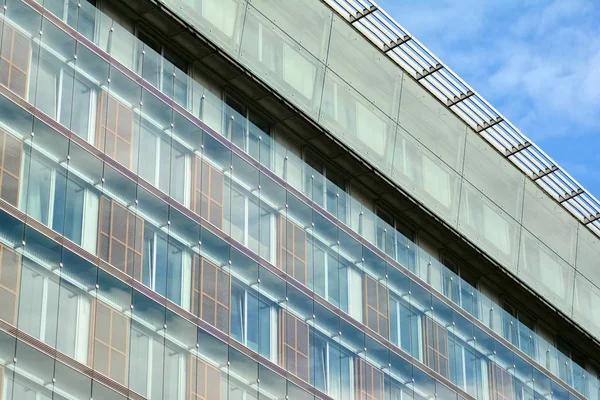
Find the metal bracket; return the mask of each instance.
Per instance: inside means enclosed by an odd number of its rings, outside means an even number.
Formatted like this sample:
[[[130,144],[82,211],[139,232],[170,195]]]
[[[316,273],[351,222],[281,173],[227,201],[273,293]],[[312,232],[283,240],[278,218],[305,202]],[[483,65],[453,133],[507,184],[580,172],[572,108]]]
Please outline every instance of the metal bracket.
[[[561,196],[559,196],[559,203],[563,203],[572,199],[573,198],[578,196],[584,193],[584,190],[580,188],[576,190]]]
[[[433,66],[428,69],[423,69],[422,73],[417,72],[416,75],[416,80],[420,80],[440,70],[445,67],[441,64],[436,64],[438,65]]]
[[[505,120],[500,116],[495,119],[492,119],[488,122],[484,122],[483,126],[482,126],[478,124],[477,126],[477,130],[475,130],[479,133],[492,127],[500,123]]]
[[[549,168],[544,169],[546,170],[541,170],[537,173],[533,173],[533,175],[532,179],[535,181],[544,177],[557,171],[558,169],[558,167],[557,166],[553,166]]]
[[[589,217],[585,217],[584,220],[584,224],[587,225],[596,221],[600,220],[600,213],[598,213],[594,215],[590,215]]]
[[[507,158],[512,156],[532,146],[532,142],[526,142],[522,144],[519,144],[517,147],[513,146],[512,149],[506,149],[505,153],[505,157]]]
[[[464,93],[460,94],[460,96],[456,96],[455,95],[453,99],[448,99],[447,102],[447,107],[451,107],[473,96],[474,92],[469,90],[466,94]]]
[[[411,40],[412,39],[410,36],[406,35],[404,37],[396,39],[396,40],[390,42],[390,44],[384,44],[382,50],[386,53],[394,49]]]
[[[361,11],[357,11],[354,15],[350,15],[350,23],[353,23],[373,13],[379,9],[375,6],[370,6],[372,7],[366,8]]]

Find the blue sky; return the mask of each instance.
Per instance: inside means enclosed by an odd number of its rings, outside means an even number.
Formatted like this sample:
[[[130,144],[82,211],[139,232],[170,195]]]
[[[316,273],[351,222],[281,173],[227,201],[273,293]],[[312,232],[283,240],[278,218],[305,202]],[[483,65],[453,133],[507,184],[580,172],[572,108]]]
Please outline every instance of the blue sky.
[[[379,0],[378,4],[483,96],[594,195],[600,199],[600,0]]]

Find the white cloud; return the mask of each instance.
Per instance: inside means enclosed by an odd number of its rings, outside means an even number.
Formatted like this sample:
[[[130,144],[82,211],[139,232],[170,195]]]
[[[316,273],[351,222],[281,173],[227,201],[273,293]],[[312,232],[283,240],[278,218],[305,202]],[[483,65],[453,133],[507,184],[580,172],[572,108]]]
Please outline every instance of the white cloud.
[[[564,135],[588,134],[597,130],[600,123],[600,21],[600,4],[592,0],[496,0],[466,0],[460,1],[438,0],[424,0],[420,2],[395,2],[385,7],[403,25],[511,120],[528,135],[537,140]]]

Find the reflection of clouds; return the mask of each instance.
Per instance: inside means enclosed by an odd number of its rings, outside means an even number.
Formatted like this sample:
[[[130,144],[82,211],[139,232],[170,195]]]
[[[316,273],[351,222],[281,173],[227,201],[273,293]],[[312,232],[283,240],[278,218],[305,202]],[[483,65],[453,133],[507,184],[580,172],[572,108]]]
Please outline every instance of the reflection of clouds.
[[[461,1],[441,0],[424,0],[420,2],[400,2],[392,0],[379,0],[380,4],[403,25],[503,113],[520,129],[555,157],[562,154],[565,164],[574,164],[596,159],[589,142],[600,126],[600,15],[600,4],[595,0],[516,0],[494,1],[466,0]],[[582,174],[591,178],[593,174],[575,166],[572,172],[576,178]],[[566,146],[567,139],[588,134],[587,141],[572,141]]]
[[[555,1],[532,0],[523,3],[512,0],[505,2],[484,2],[473,0],[457,2],[445,0],[434,5],[431,0],[418,3],[409,3],[385,1],[390,3],[388,8],[396,18],[478,90],[485,96],[489,96],[494,104],[528,134],[534,138],[577,133],[572,130],[587,130],[600,123],[600,25],[596,23],[600,17],[600,7],[591,0]]]

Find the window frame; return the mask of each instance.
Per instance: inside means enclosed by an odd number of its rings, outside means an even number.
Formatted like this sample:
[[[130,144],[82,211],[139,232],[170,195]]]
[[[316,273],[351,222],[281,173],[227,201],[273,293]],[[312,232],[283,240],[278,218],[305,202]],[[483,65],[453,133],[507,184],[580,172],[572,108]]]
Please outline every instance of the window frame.
[[[234,288],[240,289],[243,293],[243,299],[241,311],[242,317],[241,325],[242,331],[242,339],[240,343],[247,347],[252,349],[248,343],[248,297],[251,296],[255,297],[260,306],[261,301],[269,308],[269,329],[268,333],[269,339],[269,356],[267,357],[263,354],[261,354],[272,361],[276,360],[277,340],[273,327],[276,327],[278,322],[277,317],[277,309],[275,305],[264,296],[261,296],[260,293],[255,291],[238,281],[232,281],[231,286],[230,315],[230,319],[234,318],[231,310],[233,307],[234,295]],[[233,324],[230,320],[230,336]],[[260,348],[252,350],[260,354]],[[236,338],[231,337],[238,342]]]
[[[231,274],[208,259],[197,254],[193,254],[192,263],[191,300],[190,298],[191,305],[190,309],[193,314],[206,323],[224,332],[229,335],[231,331],[231,306],[232,278]],[[205,293],[204,286],[204,268],[206,264],[215,270],[215,281],[214,296]],[[228,290],[227,299],[229,304],[225,304],[218,300],[219,284],[219,273],[223,274],[227,280]],[[214,321],[209,321],[204,318],[204,303],[203,305],[204,296],[208,297],[210,301],[214,301]],[[227,318],[227,330],[223,331],[219,326],[218,307],[226,308],[228,313]],[[198,301],[194,301],[196,293],[198,296]],[[201,282],[196,282],[197,276]]]
[[[16,207],[20,206],[21,197],[21,187],[24,173],[23,169],[25,154],[23,141],[19,139],[19,138],[0,126],[0,152],[1,150],[0,158],[1,162],[0,165],[0,197],[3,200]],[[12,141],[18,143],[19,148],[18,155],[17,164],[18,171],[17,175],[7,169],[5,165],[7,162],[7,142]],[[2,196],[3,190],[3,183],[5,175],[7,175],[17,180],[16,203],[13,202],[6,199]]]
[[[14,304],[13,317],[12,321],[4,321],[16,327],[18,320],[19,307],[22,270],[23,270],[23,259],[20,254],[10,247],[0,242],[0,277],[7,271],[3,269],[7,267],[3,263],[4,257],[4,253],[7,252],[11,253],[16,258],[17,262],[16,281],[16,288],[10,288],[1,284],[2,280],[0,279],[0,289],[8,292],[14,295]]]
[[[516,400],[515,396],[516,392],[515,381],[516,377],[494,362],[489,360],[489,376],[488,380],[489,384],[490,400]],[[502,389],[503,387],[502,394],[497,388],[498,378],[500,378]],[[506,388],[510,389],[508,393],[505,392]],[[500,372],[500,377],[496,374]]]
[[[137,114],[131,105],[123,101],[113,93],[105,89],[101,89],[98,94],[98,98],[96,106],[96,114],[95,135],[94,146],[116,162],[131,170],[133,162],[133,156],[135,140],[135,122]],[[119,132],[121,131],[119,119],[119,110],[125,109],[131,117],[129,134],[131,139],[128,142]],[[124,164],[117,158],[119,154],[119,149],[118,145],[119,141],[125,142],[125,146],[129,146],[127,164]],[[109,105],[111,101],[116,103],[114,120],[115,124],[114,131],[108,127]],[[107,152],[107,131],[113,136],[114,146],[112,153]],[[104,137],[104,143],[100,142]]]
[[[128,386],[129,378],[129,358],[131,351],[131,330],[132,322],[130,316],[114,307],[109,303],[100,298],[96,298],[92,302],[90,317],[88,360],[87,365],[91,367],[96,371],[123,385]],[[109,323],[112,327],[114,314],[116,314],[126,322],[125,330],[126,336],[124,341],[125,347],[125,353],[111,345],[114,333],[109,326],[109,343],[104,343],[101,339],[99,344],[108,348],[108,356],[110,360],[111,352],[116,352],[123,356],[125,365],[123,369],[124,375],[122,381],[111,375],[111,362],[109,361],[107,365],[108,373],[106,374],[97,370],[95,363],[96,343],[99,339],[96,338],[97,332],[96,328],[98,311],[97,310],[99,304],[109,310],[110,314],[109,319]]]
[[[385,375],[383,371],[373,365],[369,362],[362,358],[359,357],[355,359],[354,371],[355,393],[356,398],[363,400],[384,400],[386,391],[385,390]],[[374,374],[378,372],[381,376],[381,380],[380,383],[381,393],[374,393]],[[371,385],[367,385],[363,380],[363,369],[367,369],[364,373],[366,378],[370,370],[371,373]],[[372,387],[372,393],[369,393],[368,388]]]
[[[24,185],[26,180],[28,185],[32,168],[32,161],[42,164],[50,170],[50,180],[48,196],[48,209],[47,222],[37,221],[54,230],[54,212],[56,197],[56,184],[59,174],[64,175],[66,188],[70,183],[79,186],[83,192],[81,227],[81,239],[79,244],[62,233],[65,238],[83,247],[87,243],[93,232],[97,228],[93,215],[86,212],[88,208],[96,203],[95,199],[101,198],[97,191],[92,188],[75,173],[66,169],[61,165],[52,160],[45,154],[35,147],[26,144],[23,148],[21,166],[22,176],[19,183],[19,193],[27,193],[27,196],[20,196],[19,209],[27,212],[28,206],[27,202],[29,198],[29,188]],[[29,159],[29,169],[26,170],[26,159]]]
[[[187,207],[190,207],[190,173],[192,166],[192,155],[174,138],[162,132],[150,121],[142,115],[138,122],[137,118],[134,122],[132,166],[136,171],[137,175],[144,179],[140,173],[140,163],[148,161],[142,153],[141,148],[141,144],[146,135],[152,135],[154,143],[155,155],[154,159],[153,178],[149,183],[162,192]],[[183,154],[179,157],[184,157],[183,168],[183,187],[180,188],[183,196],[181,200],[173,196],[173,178],[174,172],[172,168],[172,159],[175,158],[173,147]],[[161,174],[161,167],[169,166],[169,178],[166,184],[166,191],[162,189]],[[169,157],[170,165],[161,161],[161,150],[164,144],[169,147]],[[134,161],[137,161],[137,165],[133,165]],[[144,138],[141,133],[145,131]]]
[[[46,336],[46,325],[53,322],[48,319],[53,317],[47,315],[48,305],[50,280],[54,281],[57,287],[58,294],[63,288],[63,282],[67,282],[69,291],[77,295],[74,337],[75,341],[74,348],[75,359],[84,363],[88,360],[90,343],[89,338],[89,334],[84,328],[89,326],[93,313],[92,309],[94,300],[89,298],[87,293],[80,288],[58,275],[54,274],[49,270],[39,265],[36,261],[26,258],[29,262],[22,263],[19,279],[23,280],[23,270],[27,269],[42,279],[42,290],[39,301],[41,310],[39,332],[34,333],[24,330],[19,326],[18,328],[39,340],[48,344]],[[57,299],[56,320],[56,325],[60,324],[60,313],[59,298]],[[18,299],[17,305],[20,309],[22,299]],[[57,334],[56,341],[60,340]],[[31,304],[31,298],[27,301]]]
[[[298,377],[300,379],[310,383],[310,369],[310,326],[304,321],[285,309],[280,309],[278,319],[279,338],[278,343],[278,352],[279,364],[282,368]],[[298,345],[298,325],[306,327],[306,353],[302,352]],[[294,344],[291,345],[286,342],[288,317],[291,319],[294,326]],[[289,348],[294,354],[294,362],[295,370],[292,371],[288,369],[287,364],[288,362],[286,352]],[[306,375],[299,375],[300,370],[298,360],[298,356],[306,358]]]
[[[282,214],[278,215],[278,227],[277,231],[278,243],[277,249],[278,255],[278,267],[287,274],[297,280],[304,285],[308,285],[308,263],[309,261],[307,256],[308,248],[308,232],[288,217]],[[296,255],[296,232],[301,231],[304,236],[304,253],[303,258]],[[304,279],[296,274],[296,265],[298,261],[304,264]],[[288,227],[289,225],[293,229],[291,246],[293,250],[289,250],[289,244],[287,243]],[[288,255],[292,257],[292,262],[291,271],[286,259]],[[284,232],[284,226],[285,228],[285,235]]]
[[[3,86],[13,93],[25,100],[27,100],[30,87],[30,82],[32,54],[33,45],[32,44],[32,39],[25,33],[21,31],[16,24],[11,23],[4,17],[2,28],[0,32],[0,36],[4,36],[5,31],[7,27],[12,30],[12,36],[10,40],[11,45],[10,50],[10,54],[8,59],[4,55],[2,49],[0,49],[0,60],[1,60],[8,64],[8,79],[6,87],[0,83]],[[13,60],[15,44],[15,39],[18,35],[28,43],[28,54],[26,71],[20,67],[14,65]],[[24,85],[22,94],[14,91],[11,87],[11,80],[13,67],[14,68],[24,75]]]
[[[225,183],[224,195],[229,191],[230,198],[229,203],[232,203],[231,198],[234,192],[243,198],[243,203],[244,217],[241,242],[244,246],[249,248],[257,253],[261,257],[270,262],[275,259],[277,250],[275,233],[277,229],[276,222],[276,212],[271,206],[244,187],[230,179],[229,184]],[[269,235],[268,254],[261,254],[260,249],[250,248],[250,231],[249,233],[251,215],[250,214],[250,202],[253,202],[256,207],[260,211],[268,211],[269,217],[269,227],[271,234]],[[223,220],[225,223],[230,224],[229,228],[225,227],[225,230],[229,230],[230,235],[233,239],[237,240],[231,231],[231,225],[235,225],[232,217],[231,219],[231,210],[229,215],[224,211]],[[223,205],[225,210],[226,201],[224,196]],[[236,203],[236,207],[240,206]]]
[[[423,331],[423,356],[424,364],[445,378],[449,379],[450,375],[449,333],[447,329],[435,321],[430,316],[425,315],[422,319]],[[429,329],[428,324],[435,330],[431,334],[436,345],[430,345],[429,340]],[[442,332],[442,336],[441,340],[445,340],[445,356],[440,348],[440,332]],[[430,361],[429,353],[429,349],[432,349],[434,359]],[[441,363],[444,362],[446,369],[445,374],[443,373]]]
[[[114,199],[106,196],[99,196],[97,232],[97,245],[96,249],[98,258],[137,280],[142,283],[143,277],[144,254],[143,250],[144,240],[144,229],[146,225],[146,221],[142,217]],[[127,260],[130,250],[135,258],[136,255],[140,257],[139,272],[139,276],[136,276],[135,265],[133,265],[134,271],[127,271],[128,262],[126,261],[122,269],[113,263],[112,256],[113,241],[117,241],[119,245],[124,246],[125,260]],[[119,207],[126,213],[125,242],[115,236],[114,231],[114,207]],[[103,231],[103,222],[104,203],[111,207],[110,208],[108,219],[109,229],[108,233]],[[130,245],[128,237],[130,216],[135,222],[133,243]],[[139,237],[136,236],[137,223],[141,221],[140,238],[141,247],[138,252],[135,247]],[[102,242],[103,238],[108,241],[107,259],[103,259],[102,248]]]
[[[370,329],[379,335],[389,340],[390,334],[390,292],[388,287],[372,277],[368,274],[364,273],[363,295],[364,303],[364,324]],[[375,294],[376,308],[369,304],[369,280],[375,284]],[[372,310],[376,313],[376,330],[369,319],[369,311]],[[380,302],[380,297],[382,294],[382,290],[385,297],[386,311],[385,313],[380,310],[381,303]],[[387,321],[387,331],[383,332],[380,322],[382,317]]]
[[[150,280],[148,287],[155,292],[171,301],[181,305],[186,303],[187,296],[185,290],[187,279],[190,273],[190,256],[185,247],[176,242],[170,237],[165,237],[164,233],[158,231],[145,220],[144,226],[142,246],[142,265],[141,263],[142,284],[147,272],[143,270],[145,266],[145,256],[146,232],[152,232],[152,247],[150,251],[150,259],[148,265],[151,271],[148,271]],[[181,257],[182,261],[181,265],[180,288],[180,298],[178,303],[168,297],[168,288],[169,286],[167,280],[165,283],[167,293],[162,294],[156,289],[157,255],[158,247],[157,240],[164,241],[168,253],[174,245],[181,253]],[[165,272],[167,275],[164,279],[168,279],[167,266]],[[167,253],[167,264],[169,261]]]
[[[223,392],[221,383],[222,375],[221,370],[217,367],[197,356],[193,354],[189,354],[187,365],[187,370],[186,399],[193,400],[221,400],[223,396]],[[219,395],[217,399],[210,399],[193,391],[194,387],[193,383],[197,382],[197,375],[198,363],[202,363],[205,369],[204,378],[205,384],[204,388],[208,388],[208,381],[209,375],[208,371],[211,370],[219,375],[218,389]],[[196,376],[192,378],[192,372],[196,372]],[[192,364],[195,363],[195,366]]]
[[[221,229],[223,228],[224,218],[225,173],[210,162],[205,157],[201,157],[196,154],[193,162],[192,181],[191,188],[192,192],[190,206],[191,210],[202,218]],[[221,193],[221,202],[219,203],[217,198],[213,195],[212,190],[213,174],[217,174],[220,178],[222,183],[220,187]],[[212,219],[211,205],[214,203],[220,210],[220,217],[216,226]],[[208,193],[204,193],[204,168],[208,168]],[[205,216],[203,200],[206,196],[208,206]]]
[[[402,300],[402,297],[400,296],[392,290],[390,290],[390,296],[389,300],[390,306],[390,341],[395,344],[404,351],[412,355],[415,359],[422,360],[424,356],[423,345],[423,327],[422,322],[423,316],[418,312],[414,310],[410,304]],[[406,327],[402,327],[401,318],[401,307],[403,307],[409,311],[415,318],[414,326],[410,326],[409,329],[417,329],[417,336],[413,338],[412,334],[409,331],[410,341],[410,347],[409,351],[402,346],[402,333],[406,331]],[[396,339],[392,334],[392,325],[395,325],[399,336]],[[395,317],[396,319],[396,324],[392,324]],[[396,306],[392,306],[392,302],[398,305]]]
[[[335,268],[337,267],[338,271],[343,268],[345,269],[345,284],[350,285],[350,277],[353,266],[348,264],[349,262],[346,257],[341,254],[333,255],[328,251],[327,246],[323,245],[320,240],[311,235],[312,241],[308,242],[313,249],[312,253],[312,257],[308,256],[308,268],[313,270],[313,277],[309,273],[308,281],[311,285],[311,290],[320,295],[315,289],[316,285],[315,278],[314,278],[316,267],[316,259],[315,254],[317,251],[322,253],[323,257],[323,276],[324,292],[322,296],[329,302],[335,305],[342,310],[348,312],[350,302],[348,298],[349,291],[346,287],[346,296],[345,303],[342,302],[342,292],[344,288],[338,285],[338,290],[340,295],[340,299],[336,299],[332,297],[329,274],[330,272],[330,268]],[[330,263],[330,257],[334,258],[338,256],[337,266],[333,266]],[[338,282],[340,279],[338,274],[338,276]]]
[[[42,63],[51,66],[54,79],[55,92],[54,95],[53,113],[50,117],[64,126],[74,133],[79,137],[79,132],[72,131],[71,121],[63,121],[62,109],[63,105],[65,85],[69,85],[69,79],[72,79],[73,91],[77,82],[86,87],[89,92],[89,104],[87,112],[88,120],[87,127],[87,131],[83,133],[82,139],[88,142],[92,142],[93,134],[96,129],[97,123],[96,118],[99,105],[99,88],[74,65],[70,66],[58,58],[46,44],[40,43],[36,43],[36,49],[32,48],[32,53],[38,52],[38,62],[35,67],[38,76]],[[39,109],[37,102],[34,106],[45,114],[46,110]],[[35,95],[37,98],[37,87],[34,87],[36,91]],[[36,76],[38,83],[40,79]]]
[[[186,354],[180,351],[179,346],[172,344],[168,337],[163,337],[155,338],[156,332],[133,315],[132,314],[130,325],[130,339],[131,343],[129,349],[129,356],[131,356],[133,340],[132,336],[136,334],[141,334],[147,339],[144,345],[147,351],[147,368],[145,374],[147,379],[144,398],[152,398],[152,385],[153,373],[152,366],[154,362],[154,342],[164,346],[165,355],[168,351],[177,352],[177,362],[179,370],[179,376],[180,380],[187,374],[186,367]],[[177,399],[181,399],[185,388],[183,385],[178,385],[177,392]],[[164,370],[166,366],[161,359],[157,357],[159,363],[162,363],[163,373],[163,378],[162,385],[164,390],[165,383],[164,376]],[[128,370],[128,384],[130,388],[132,384],[131,375]]]

